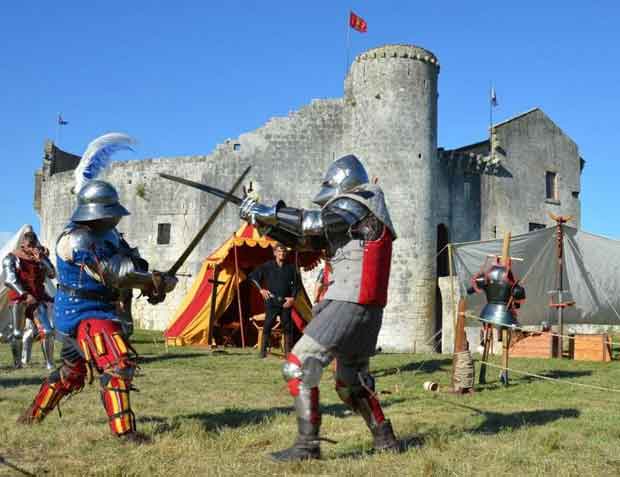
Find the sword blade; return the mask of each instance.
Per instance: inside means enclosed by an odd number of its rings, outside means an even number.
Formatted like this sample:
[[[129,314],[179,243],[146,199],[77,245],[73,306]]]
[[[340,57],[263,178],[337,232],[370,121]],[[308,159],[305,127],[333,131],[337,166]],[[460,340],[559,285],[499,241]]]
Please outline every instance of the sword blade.
[[[251,169],[251,166],[248,166],[234,184],[229,193],[221,191],[224,195],[223,200],[213,212],[207,221],[182,254],[166,273],[169,275],[175,275],[180,268],[212,225],[213,224],[228,202],[236,203],[231,199],[235,199],[239,200],[238,206],[241,202],[241,199],[239,199],[235,196],[233,194],[243,181]],[[167,176],[164,174],[159,174],[163,177]],[[168,179],[175,176],[169,176]],[[172,179],[170,180],[175,180],[180,178]],[[193,183],[195,184],[202,185],[198,183]]]
[[[163,173],[159,173],[160,176],[169,180],[177,182],[188,186],[193,187],[205,192],[215,195],[232,203],[236,205],[241,205],[243,199],[236,196],[231,192],[229,193],[217,188],[204,184],[186,179],[171,175]]]

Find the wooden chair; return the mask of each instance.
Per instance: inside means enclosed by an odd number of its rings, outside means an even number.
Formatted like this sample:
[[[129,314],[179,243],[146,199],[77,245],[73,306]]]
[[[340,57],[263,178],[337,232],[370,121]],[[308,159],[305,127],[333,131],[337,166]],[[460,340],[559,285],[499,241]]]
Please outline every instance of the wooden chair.
[[[265,313],[261,313],[250,317],[250,321],[256,329],[258,334],[257,342],[254,346],[254,348],[259,348],[261,342],[262,342],[264,322],[265,320]],[[276,317],[276,322],[271,331],[271,332],[276,334],[276,338],[280,340],[280,346],[283,351],[284,347],[283,340],[283,335],[281,332],[281,325],[280,316]]]

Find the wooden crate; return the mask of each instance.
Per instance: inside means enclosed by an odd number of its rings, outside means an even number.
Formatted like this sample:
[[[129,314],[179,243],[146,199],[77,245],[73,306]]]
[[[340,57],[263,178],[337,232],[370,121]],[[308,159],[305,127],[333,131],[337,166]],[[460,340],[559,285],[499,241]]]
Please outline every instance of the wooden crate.
[[[516,335],[513,338],[510,349],[510,356],[513,357],[540,358],[550,358],[554,356],[554,351],[558,342],[557,337],[547,332],[536,332],[534,333],[528,333],[519,339]]]
[[[598,334],[594,335],[574,335],[573,356],[574,360],[593,361],[602,361],[606,362],[611,361],[611,345],[607,334]]]

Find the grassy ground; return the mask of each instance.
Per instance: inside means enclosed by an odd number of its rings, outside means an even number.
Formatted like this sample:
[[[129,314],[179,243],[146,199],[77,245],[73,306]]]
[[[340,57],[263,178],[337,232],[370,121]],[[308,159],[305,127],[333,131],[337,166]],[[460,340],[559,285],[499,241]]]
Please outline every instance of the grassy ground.
[[[347,415],[334,392],[330,371],[325,373],[322,384],[323,434],[339,443],[323,445],[324,460],[315,463],[275,464],[264,458],[265,453],[289,445],[295,434],[295,423],[280,372],[281,361],[275,357],[260,361],[250,352],[232,349],[214,353],[199,349],[173,348],[166,353],[159,334],[139,331],[136,344],[143,357],[141,374],[135,381],[141,392],[132,395],[139,428],[153,439],[146,445],[124,443],[110,436],[95,384],[62,404],[62,418],[53,412],[42,425],[23,428],[14,421],[34,396],[44,372],[38,367],[16,371],[0,368],[0,475],[96,476],[230,476],[253,475],[424,476],[516,475],[587,476],[620,475],[620,393],[608,393],[512,375],[512,386],[506,389],[496,385],[494,368],[487,373],[490,383],[468,398],[422,391],[423,381],[436,380],[446,389],[449,379],[450,357],[438,355],[378,355],[372,362],[386,411],[406,449],[401,455],[372,455],[368,431],[359,417]],[[562,383],[587,383],[620,388],[620,364],[514,359],[512,367],[560,378]],[[0,362],[5,366],[9,359],[8,346],[0,346]]]

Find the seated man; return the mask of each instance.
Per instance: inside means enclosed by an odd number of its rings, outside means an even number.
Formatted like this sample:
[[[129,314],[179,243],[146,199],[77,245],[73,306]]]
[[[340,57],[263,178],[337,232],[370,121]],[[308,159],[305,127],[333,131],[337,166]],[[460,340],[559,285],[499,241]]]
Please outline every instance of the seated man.
[[[283,244],[278,243],[274,248],[274,259],[263,264],[250,273],[249,278],[256,286],[265,301],[266,314],[263,328],[262,341],[260,345],[260,358],[265,358],[270,336],[276,317],[280,316],[285,345],[285,353],[288,354],[291,350],[293,338],[293,324],[291,316],[292,307],[299,288],[299,281],[297,271],[293,264],[285,263],[287,251]]]

